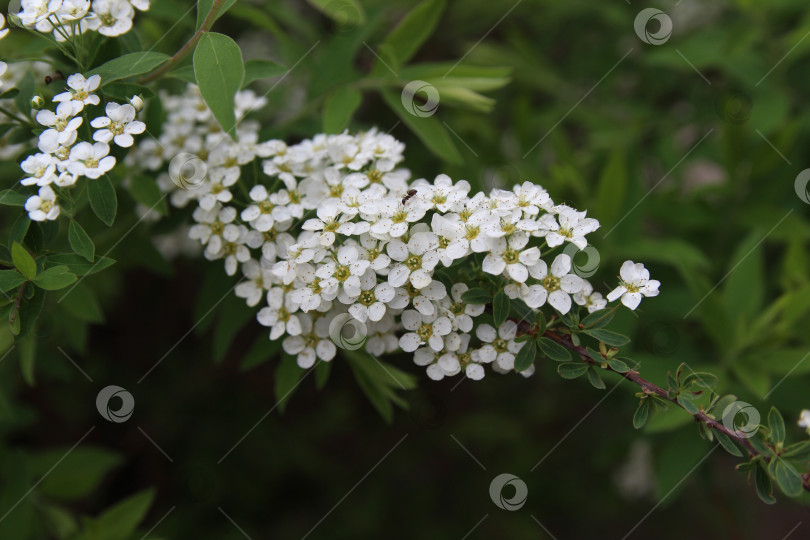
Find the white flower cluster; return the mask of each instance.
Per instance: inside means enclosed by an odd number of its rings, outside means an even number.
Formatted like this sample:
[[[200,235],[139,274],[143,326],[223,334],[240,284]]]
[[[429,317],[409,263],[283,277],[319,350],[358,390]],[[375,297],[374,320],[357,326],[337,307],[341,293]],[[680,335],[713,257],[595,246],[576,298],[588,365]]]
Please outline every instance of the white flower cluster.
[[[26,176],[19,182],[25,186],[38,186],[40,191],[27,199],[25,207],[32,221],[56,220],[61,212],[53,186],[68,188],[74,185],[80,177],[97,179],[112,169],[116,162],[116,158],[110,155],[110,141],[124,148],[134,145],[133,134],[143,133],[146,128],[144,123],[135,119],[137,110],[130,104],[121,105],[113,102],[106,103],[106,116],[97,117],[89,123],[95,130],[92,142],[78,140],[78,130],[84,122],[82,114],[86,105],[99,105],[101,99],[93,93],[100,85],[100,78],[97,74],[87,79],[81,74],[74,74],[67,78],[68,90],[57,95],[52,100],[58,104],[55,112],[44,108],[36,113],[36,121],[46,128],[39,136],[37,145],[39,152],[29,156],[20,165]]]
[[[222,259],[229,276],[241,271],[244,277],[234,291],[252,307],[267,302],[256,315],[260,324],[270,328],[270,340],[283,339],[283,347],[304,369],[333,358],[342,339],[332,323],[351,317],[367,329],[366,351],[377,356],[401,350],[410,354],[436,380],[464,372],[468,378],[482,379],[486,363],[502,374],[514,370],[515,356],[525,343],[516,340],[520,323],[508,319],[496,329],[482,318],[486,306],[464,302],[467,283],[478,282],[488,273],[512,299],[519,298],[535,310],[547,304],[564,315],[575,303],[594,313],[608,303],[586,280],[573,273],[571,257],[560,252],[548,262],[542,258],[567,242],[584,249],[587,235],[599,228],[599,222],[568,206],[554,203],[543,187],[527,182],[509,189],[471,195],[468,181],[453,182],[447,175],[411,181],[409,171],[396,167],[403,159],[404,144],[374,129],[360,134],[319,135],[290,146],[279,140],[259,142],[258,125],[247,121],[239,127],[234,140],[222,134],[194,85],[180,97],[164,96],[168,119],[159,141],[143,140],[127,162],[158,171],[171,159],[170,172],[159,175],[158,183],[176,207],[196,200],[190,236],[202,243],[207,260]],[[656,296],[658,285],[641,266],[628,261],[622,268],[622,284],[610,297],[622,296],[626,306],[637,308],[637,295]],[[236,97],[237,118],[263,101],[246,90]],[[235,200],[233,192],[246,194],[242,202]],[[261,174],[252,162],[261,158]]]
[[[21,10],[17,15],[23,25],[43,33],[52,33],[54,38],[60,42],[69,40],[75,35],[80,35],[89,30],[110,37],[120,36],[131,30],[136,9],[144,11],[150,8],[150,0],[43,0],[21,0]]]
[[[6,37],[9,31],[6,27],[6,21],[4,15],[0,13],[0,40]],[[2,80],[6,73],[8,66],[4,61],[0,61],[0,89],[3,85],[3,80]]]

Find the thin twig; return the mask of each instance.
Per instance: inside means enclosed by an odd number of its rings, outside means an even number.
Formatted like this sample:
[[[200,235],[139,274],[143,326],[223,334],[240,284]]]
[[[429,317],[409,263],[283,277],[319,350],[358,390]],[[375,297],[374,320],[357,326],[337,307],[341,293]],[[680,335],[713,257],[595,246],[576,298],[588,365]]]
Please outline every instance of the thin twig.
[[[186,56],[192,52],[203,35],[210,30],[216,20],[216,16],[223,4],[225,0],[214,0],[212,7],[199,29],[178,52],[154,71],[138,79],[138,84],[145,84],[159,78],[179,64]]]

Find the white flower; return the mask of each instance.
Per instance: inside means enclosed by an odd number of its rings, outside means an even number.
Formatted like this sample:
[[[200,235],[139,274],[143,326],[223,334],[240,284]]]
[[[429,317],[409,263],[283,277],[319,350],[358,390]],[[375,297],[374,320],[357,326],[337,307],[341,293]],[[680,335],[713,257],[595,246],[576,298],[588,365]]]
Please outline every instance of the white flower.
[[[74,175],[83,176],[95,180],[113,168],[116,162],[115,158],[109,155],[109,146],[103,142],[99,142],[92,144],[85,142],[77,143],[71,150],[70,155],[70,162],[67,167],[67,170]]]
[[[608,294],[607,299],[610,303],[620,297],[624,305],[632,310],[637,308],[643,296],[650,297],[658,296],[659,292],[660,282],[656,280],[649,280],[650,275],[649,272],[642,263],[634,263],[631,261],[625,261],[620,270],[620,276],[621,280],[619,286]]]
[[[400,287],[410,280],[411,284],[418,289],[428,286],[432,280],[432,272],[439,261],[439,256],[435,251],[438,246],[438,238],[435,234],[428,232],[418,232],[413,234],[406,245],[399,240],[394,240],[388,244],[387,249],[389,256],[394,260],[399,262],[391,270],[388,276],[389,283],[396,287]]]
[[[136,8],[142,11],[144,11],[149,10],[150,6],[150,0],[129,0],[132,5]]]
[[[503,237],[492,239],[492,245],[491,252],[485,257],[482,267],[483,271],[495,275],[499,275],[505,272],[512,279],[523,284],[529,276],[528,267],[534,266],[540,259],[540,251],[536,246],[525,250],[529,237],[524,233],[515,233],[509,237],[508,241]]]
[[[361,294],[361,278],[369,267],[370,262],[359,259],[359,252],[355,246],[341,246],[332,260],[319,266],[315,275],[322,280],[321,286],[329,289],[342,290],[352,300]]]
[[[0,40],[4,38],[9,33],[9,29],[5,28],[6,22],[5,18],[3,14],[0,14]],[[0,81],[0,86],[1,88],[2,84]],[[2,75],[2,72],[0,72],[0,75]]]
[[[82,111],[85,105],[98,105],[100,101],[99,97],[92,93],[99,87],[101,79],[100,75],[94,75],[87,79],[81,74],[77,73],[69,76],[67,80],[68,91],[58,94],[52,100],[59,103],[66,102],[72,102],[76,105],[75,109],[76,113]],[[115,104],[111,104],[107,106],[109,111],[110,106]]]
[[[598,229],[600,225],[597,219],[590,218],[586,218],[586,212],[579,212],[569,207],[560,204],[555,210],[558,216],[559,225],[559,229],[547,233],[545,237],[549,247],[555,247],[567,241],[575,245],[581,250],[588,245],[585,235]]]
[[[801,411],[800,416],[798,423],[799,427],[806,428],[809,435],[810,433],[810,410],[806,409]]]
[[[63,0],[61,6],[56,15],[58,20],[62,22],[66,22],[75,21],[83,18],[88,12],[91,6],[90,0]],[[69,32],[71,31],[71,27],[67,25],[62,26]]]
[[[450,239],[452,243],[458,242],[459,247],[453,247],[454,257],[463,249],[465,256],[469,249],[477,253],[488,251],[490,247],[489,238],[484,232],[492,221],[496,219],[488,210],[483,209],[474,211],[468,215],[458,214],[459,215],[449,214],[445,216],[434,214],[431,223],[433,231],[440,236]],[[448,216],[452,216],[457,219],[449,219]]]
[[[246,279],[235,286],[234,292],[237,297],[244,298],[248,306],[255,306],[260,302],[265,288],[270,286],[273,282],[274,276],[270,270],[262,267],[257,261],[252,259],[245,262],[241,268]]]
[[[35,184],[40,186],[44,186],[49,184],[56,179],[56,167],[54,159],[50,154],[38,153],[28,157],[21,163],[21,167],[29,176],[20,181],[21,184],[27,186]]]
[[[399,343],[404,352],[411,352],[415,351],[422,345],[426,343],[434,351],[441,351],[444,347],[444,343],[443,336],[450,334],[452,327],[448,317],[437,317],[436,314],[432,315],[425,315],[413,310],[404,311],[401,317],[403,327],[411,332],[404,334],[400,339]]]
[[[282,221],[290,219],[292,217],[289,212],[285,207],[276,205],[269,200],[269,196],[267,190],[263,185],[259,184],[252,188],[249,195],[254,204],[249,205],[241,214],[242,220],[249,223],[252,227],[258,231],[263,232],[270,230],[277,221]]]
[[[25,210],[28,212],[30,220],[35,221],[56,220],[60,213],[60,208],[56,202],[56,195],[50,186],[47,185],[40,188],[38,194],[33,196],[29,197],[25,204]]]
[[[93,0],[92,6],[93,10],[92,14],[87,20],[88,28],[97,31],[101,34],[110,37],[118,36],[128,32],[132,27],[132,19],[134,16],[134,9],[128,0]]]
[[[35,27],[42,32],[50,32],[53,26],[46,20],[52,15],[61,7],[62,0],[21,0],[21,6],[22,10],[19,14],[22,23],[26,26],[31,27]]]
[[[301,320],[293,314],[296,310],[288,295],[286,296],[281,288],[273,288],[267,292],[267,300],[268,306],[261,309],[257,314],[257,321],[262,325],[271,328],[269,338],[274,341],[280,338],[285,332],[289,335],[293,336],[300,335],[302,331]]]
[[[545,304],[547,299],[550,305],[562,314],[567,314],[572,304],[569,294],[579,293],[583,286],[583,280],[578,276],[569,273],[571,269],[571,258],[565,254],[560,254],[554,260],[549,273],[546,262],[541,260],[534,266],[530,268],[531,276],[541,282],[528,287],[524,285],[521,290],[522,298],[527,305],[535,310]]]
[[[354,300],[350,299],[342,290],[337,297],[341,302],[346,303],[354,302],[349,308],[349,313],[356,319],[362,322],[369,320],[374,321],[380,321],[384,316],[386,312],[386,304],[394,298],[395,292],[394,288],[387,282],[377,283],[377,278],[375,273],[368,269],[363,275],[360,281],[360,286],[361,292]]]
[[[319,241],[322,246],[330,246],[334,244],[336,239],[336,234],[348,235],[359,234],[368,230],[368,223],[364,230],[360,224],[350,222],[351,216],[341,215],[339,208],[336,204],[323,204],[317,208],[317,219],[309,219],[303,224],[302,229],[309,231],[321,231],[319,235]]]
[[[337,296],[338,288],[337,284],[330,287],[325,286],[322,279],[317,277],[315,268],[308,264],[299,264],[295,269],[295,275],[302,282],[302,286],[296,288],[289,293],[289,297],[295,304],[299,305],[301,310],[305,312],[311,311],[320,308],[323,303],[333,300]]]
[[[335,344],[328,336],[329,320],[320,317],[313,325],[311,318],[303,313],[296,316],[301,319],[302,335],[286,337],[282,344],[285,351],[289,354],[297,356],[297,364],[304,369],[310,369],[319,357],[323,361],[330,361],[335,357],[337,350]]]
[[[93,139],[97,141],[109,144],[111,140],[118,146],[126,148],[131,147],[134,143],[133,135],[141,134],[145,131],[146,127],[145,123],[135,120],[136,112],[135,108],[130,104],[121,105],[111,102],[106,105],[106,117],[99,117],[91,121],[91,126],[98,129],[93,135]]]
[[[135,112],[140,112],[144,107],[144,103],[141,97],[137,95],[133,95],[129,100],[129,104],[137,111]]]
[[[473,358],[483,363],[490,363],[494,361],[503,370],[509,371],[514,369],[515,356],[524,344],[514,341],[517,330],[517,324],[513,321],[508,320],[501,324],[496,332],[495,328],[487,324],[479,325],[476,329],[476,335],[485,345],[473,352]]]
[[[576,304],[587,307],[589,314],[603,309],[607,306],[607,300],[603,298],[601,293],[597,292],[593,292],[593,286],[588,281],[584,280],[582,289],[573,295],[573,299]]]
[[[41,110],[36,114],[36,121],[42,125],[51,128],[46,130],[39,136],[42,143],[54,147],[60,144],[69,144],[71,140],[75,140],[75,132],[82,125],[83,119],[75,117],[82,107],[75,102],[70,101],[61,103],[57,106],[56,113],[49,110]]]
[[[451,289],[451,295],[446,302],[442,302],[443,311],[450,319],[453,324],[453,329],[465,333],[471,332],[473,327],[473,317],[477,317],[484,312],[485,306],[481,304],[471,304],[465,303],[462,299],[463,294],[469,289],[467,285],[462,283],[455,283]]]

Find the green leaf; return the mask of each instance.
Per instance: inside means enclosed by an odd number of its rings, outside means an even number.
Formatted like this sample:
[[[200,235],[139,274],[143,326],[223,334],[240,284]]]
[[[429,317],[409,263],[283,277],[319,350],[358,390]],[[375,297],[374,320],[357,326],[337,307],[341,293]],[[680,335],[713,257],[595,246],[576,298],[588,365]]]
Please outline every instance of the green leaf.
[[[533,342],[527,342],[518,352],[515,359],[514,369],[519,372],[527,369],[533,365],[536,355],[536,350]]]
[[[771,407],[768,416],[768,423],[771,433],[770,435],[773,441],[779,443],[784,443],[786,435],[786,430],[784,420],[781,414],[775,407]]]
[[[649,416],[650,407],[651,407],[649,399],[642,399],[637,409],[634,414],[633,419],[633,425],[636,430],[641,429],[646,423]]]
[[[700,411],[699,407],[698,407],[690,396],[684,394],[677,396],[677,402],[688,412],[693,415],[699,413]]]
[[[568,349],[546,337],[542,337],[537,342],[541,352],[547,357],[554,361],[561,362],[567,362],[571,361],[571,355]]]
[[[761,500],[767,504],[773,504],[777,501],[773,496],[773,490],[770,478],[763,464],[761,463],[755,468],[755,483],[757,494]]]
[[[17,287],[28,280],[17,271],[8,269],[10,270],[0,270],[0,292],[5,293]]]
[[[193,58],[194,72],[203,98],[224,131],[232,135],[237,122],[234,109],[234,98],[237,91],[241,88],[245,73],[241,50],[234,40],[222,34],[206,32],[200,40],[195,50]]]
[[[87,185],[88,195],[91,207],[98,218],[108,226],[112,226],[117,213],[117,199],[114,187],[108,177],[104,176],[94,180],[89,180]]]
[[[778,485],[785,495],[792,497],[798,497],[803,493],[802,479],[800,475],[793,466],[781,459],[776,461],[775,474],[775,478]]]
[[[629,366],[621,360],[617,358],[612,358],[608,360],[608,366],[614,371],[620,373],[625,373],[630,370]]]
[[[162,64],[170,58],[167,55],[162,53],[148,51],[146,52],[137,52],[124,55],[114,59],[88,72],[85,76],[100,75],[102,87],[107,84],[114,81],[146,73],[152,70]]]
[[[245,371],[259,365],[264,363],[269,360],[278,358],[281,347],[282,340],[270,341],[266,332],[261,332],[256,338],[248,351],[241,360],[240,370]]]
[[[731,319],[750,321],[758,314],[762,307],[765,298],[763,249],[760,242],[763,235],[763,231],[755,231],[742,242],[738,246],[729,263],[729,276],[723,290],[723,298],[727,312]]]
[[[723,448],[730,454],[737,457],[743,457],[743,453],[741,451],[728,435],[722,432],[715,430],[714,435]]]
[[[400,64],[406,64],[428,38],[432,35],[445,8],[446,0],[425,0],[411,10],[383,42],[382,46],[389,48]]]
[[[573,362],[565,363],[559,365],[557,369],[558,373],[562,378],[569,379],[573,379],[583,376],[588,370],[588,365],[583,363]]]
[[[382,97],[389,107],[400,119],[403,123],[409,127],[422,142],[428,150],[441,159],[453,164],[462,164],[462,158],[448,131],[442,123],[435,116],[419,117],[415,116],[406,111],[401,102],[400,94],[390,91],[382,91]]]
[[[104,448],[82,445],[69,452],[64,448],[51,449],[31,456],[31,463],[32,471],[38,476],[44,477],[39,489],[42,494],[65,501],[75,500],[86,496],[96,489],[106,474],[121,463],[121,457]],[[59,461],[59,467],[53,467]]]
[[[588,366],[587,375],[589,381],[593,387],[597,389],[604,390],[606,386],[600,375],[596,369],[592,366]]]
[[[38,287],[47,290],[58,290],[66,287],[77,281],[77,276],[69,271],[67,266],[62,265],[49,268],[41,272],[33,281]]]
[[[681,385],[684,389],[690,385],[693,385],[711,390],[713,390],[719,384],[719,378],[713,374],[705,372],[691,372],[684,377]]]
[[[59,305],[79,320],[91,323],[100,323],[104,321],[104,315],[96,297],[91,289],[84,282],[78,284],[70,290],[70,294],[64,295],[60,300]]]
[[[511,309],[511,313],[519,322],[530,321],[534,319],[535,311],[526,305],[524,301],[519,298],[510,299]]]
[[[95,247],[92,240],[78,222],[72,219],[70,222],[68,236],[71,247],[75,253],[83,257],[90,262],[94,261],[95,253]]]
[[[323,111],[323,128],[325,133],[334,134],[342,132],[349,124],[353,115],[362,102],[362,93],[348,86],[341,86],[334,91],[327,99]]]
[[[154,492],[150,489],[139,493],[128,498],[107,510],[93,522],[91,529],[94,534],[89,538],[104,538],[104,540],[129,540],[145,517],[154,497]]]
[[[9,237],[11,242],[15,242],[22,243],[26,236],[31,225],[31,221],[26,212],[17,218],[12,225]]]
[[[332,362],[319,362],[316,366],[315,370],[316,382],[316,388],[319,390],[323,389],[328,379],[331,372]]]
[[[166,196],[159,188],[154,178],[144,175],[134,175],[130,181],[130,193],[135,200],[142,205],[150,209],[153,209],[164,216],[168,215],[168,206],[166,202]]]
[[[366,15],[360,3],[356,0],[307,0],[311,5],[335,21],[342,26],[348,25],[352,27],[365,24],[366,20]]]
[[[33,296],[28,299],[23,301],[20,307],[18,315],[18,319],[20,323],[20,330],[18,336],[20,338],[27,336],[35,326],[42,311],[46,294],[41,290],[34,288],[30,288],[33,292]]]
[[[24,276],[29,279],[34,279],[37,274],[37,266],[34,259],[23,246],[16,242],[13,242],[11,253],[13,263],[17,270]]]
[[[469,304],[478,304],[478,305],[491,303],[492,299],[492,296],[489,292],[482,288],[473,288],[468,290],[462,294],[462,301]]]
[[[585,333],[610,346],[620,347],[629,343],[630,339],[626,336],[617,333],[612,331],[601,329],[589,329],[582,331]]]
[[[116,261],[110,258],[99,256],[92,263],[79,256],[74,254],[65,253],[50,255],[46,261],[48,265],[63,265],[68,267],[69,271],[79,276],[86,275],[91,275],[99,272],[114,264]]]
[[[254,59],[245,62],[245,76],[242,85],[243,88],[252,82],[263,79],[282,75],[290,69],[285,66],[268,60]],[[194,82],[196,83],[196,78]]]
[[[509,299],[503,291],[499,291],[495,296],[493,302],[493,319],[496,326],[500,326],[508,317],[510,309],[510,303]]]
[[[801,462],[810,460],[810,441],[803,441],[787,446],[784,450],[781,455],[784,459],[788,459]]]
[[[604,310],[604,309],[592,313],[585,317],[581,322],[585,329],[597,329],[605,327],[613,320],[615,313],[613,310]]]
[[[214,360],[217,364],[224,359],[234,339],[242,327],[250,320],[254,318],[255,310],[246,306],[243,299],[239,298],[234,295],[228,295],[223,304],[218,306],[219,317],[214,331],[212,351]]]
[[[293,392],[297,387],[302,377],[308,372],[298,366],[296,358],[290,355],[284,354],[276,369],[275,374],[274,388],[277,407],[280,413],[283,413]]]
[[[197,17],[196,28],[199,29],[211,10],[214,0],[198,0],[197,5]],[[226,0],[215,15],[215,20],[223,16],[228,9],[236,3],[236,0]]]
[[[0,205],[12,206],[16,206],[23,207],[27,199],[25,195],[21,194],[9,189],[4,190],[0,191]]]

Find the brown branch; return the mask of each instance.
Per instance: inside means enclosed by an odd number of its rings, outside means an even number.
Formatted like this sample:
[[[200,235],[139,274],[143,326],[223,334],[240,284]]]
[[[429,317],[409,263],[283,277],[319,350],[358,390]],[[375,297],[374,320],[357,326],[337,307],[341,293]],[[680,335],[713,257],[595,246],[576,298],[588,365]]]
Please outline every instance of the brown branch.
[[[180,50],[166,62],[150,73],[138,79],[138,84],[145,84],[158,78],[178,65],[188,54],[192,52],[203,35],[210,30],[214,23],[217,15],[225,0],[214,0],[211,9],[198,30]]]
[[[623,373],[616,370],[607,365],[603,369],[615,373],[639,386],[645,394],[654,395],[682,409],[693,417],[696,421],[704,424],[709,428],[724,434],[736,441],[746,449],[750,459],[759,456],[766,464],[772,457],[761,453],[751,444],[747,437],[729,429],[702,410],[697,413],[693,414],[688,411],[674,398],[670,397],[667,390],[641,377],[639,372],[631,369]],[[570,335],[557,332],[548,328],[543,335],[577,354],[584,363],[602,368],[602,365],[590,356],[586,348],[574,344]],[[538,333],[537,327],[525,321],[520,321],[517,326],[522,333],[537,337]],[[810,473],[804,473],[802,477],[803,486],[806,491],[810,491]]]

